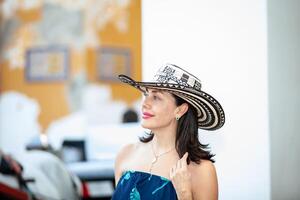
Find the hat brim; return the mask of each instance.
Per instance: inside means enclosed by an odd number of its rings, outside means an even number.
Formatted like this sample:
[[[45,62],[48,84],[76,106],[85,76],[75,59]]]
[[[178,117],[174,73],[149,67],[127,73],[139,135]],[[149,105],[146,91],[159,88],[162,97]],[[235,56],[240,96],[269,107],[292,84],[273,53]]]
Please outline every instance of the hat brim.
[[[197,112],[198,124],[198,128],[206,130],[215,130],[220,128],[224,125],[225,121],[225,115],[223,110],[219,102],[206,92],[197,90],[193,88],[171,83],[146,82],[140,82],[136,81],[125,75],[119,75],[118,77],[121,81],[130,85],[134,87],[142,92],[146,92],[146,88],[158,89],[167,91],[183,99],[195,108]]]

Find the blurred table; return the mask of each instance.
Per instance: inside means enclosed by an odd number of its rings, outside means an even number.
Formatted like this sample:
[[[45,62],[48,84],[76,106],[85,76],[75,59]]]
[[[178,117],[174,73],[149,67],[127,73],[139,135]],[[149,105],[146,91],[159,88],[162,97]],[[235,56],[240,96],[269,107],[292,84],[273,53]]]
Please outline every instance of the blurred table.
[[[106,199],[104,198],[110,199],[113,193],[115,184],[114,177],[114,159],[104,159],[103,160],[99,160],[82,162],[68,163],[67,166],[70,171],[75,174],[79,177],[83,185],[82,191],[83,193],[83,199]]]

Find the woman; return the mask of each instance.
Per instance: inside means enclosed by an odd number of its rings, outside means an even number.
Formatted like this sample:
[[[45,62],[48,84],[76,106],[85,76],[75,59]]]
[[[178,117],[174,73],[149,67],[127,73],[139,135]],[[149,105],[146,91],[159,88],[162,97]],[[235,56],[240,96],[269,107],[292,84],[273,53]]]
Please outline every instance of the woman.
[[[184,200],[188,199],[207,200],[218,198],[218,190],[217,177],[212,157],[215,156],[206,150],[207,146],[200,143],[198,139],[198,128],[208,130],[215,130],[222,127],[225,122],[225,118],[223,110],[220,104],[212,97],[201,90],[200,80],[191,74],[173,64],[167,64],[158,70],[153,82],[137,82],[124,75],[118,76],[121,81],[131,85],[143,92],[145,97],[142,106],[142,126],[147,129],[151,130],[151,132],[142,137],[137,144],[129,144],[122,149],[117,156],[115,166],[115,180],[117,184],[116,189],[113,195],[113,199],[140,199],[144,200],[151,199],[177,199]]]

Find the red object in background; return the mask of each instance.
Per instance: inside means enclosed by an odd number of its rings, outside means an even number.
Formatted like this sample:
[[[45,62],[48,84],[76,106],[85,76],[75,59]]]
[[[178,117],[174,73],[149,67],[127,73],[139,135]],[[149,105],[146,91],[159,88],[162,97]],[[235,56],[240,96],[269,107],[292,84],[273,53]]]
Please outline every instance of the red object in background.
[[[82,183],[82,195],[84,199],[91,197],[90,196],[87,185],[87,183],[83,182]]]
[[[0,182],[0,195],[1,199],[2,197],[11,199],[22,200],[29,200],[29,198],[28,194],[22,191],[8,186]]]

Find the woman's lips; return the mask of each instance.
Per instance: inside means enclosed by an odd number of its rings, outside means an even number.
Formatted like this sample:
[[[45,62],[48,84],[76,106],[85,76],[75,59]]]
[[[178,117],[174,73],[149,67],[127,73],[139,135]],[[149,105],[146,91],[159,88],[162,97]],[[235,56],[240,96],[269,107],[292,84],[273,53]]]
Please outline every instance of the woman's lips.
[[[154,115],[151,114],[146,112],[143,112],[142,118],[144,119],[148,119],[154,116]]]

